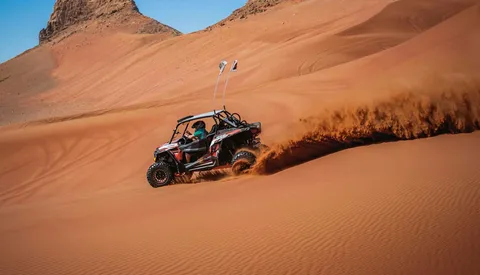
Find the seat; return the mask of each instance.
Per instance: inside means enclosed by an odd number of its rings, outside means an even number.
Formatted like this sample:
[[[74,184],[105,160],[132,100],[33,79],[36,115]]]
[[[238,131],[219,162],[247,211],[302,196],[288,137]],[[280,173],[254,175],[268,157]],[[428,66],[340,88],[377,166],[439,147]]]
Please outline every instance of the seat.
[[[206,143],[205,145],[206,151],[208,151],[210,146],[213,139],[216,134],[215,132],[212,132],[206,136],[205,141],[206,139]]]
[[[218,127],[218,125],[216,124],[214,124],[209,132],[210,133],[209,136],[211,133],[215,133]]]

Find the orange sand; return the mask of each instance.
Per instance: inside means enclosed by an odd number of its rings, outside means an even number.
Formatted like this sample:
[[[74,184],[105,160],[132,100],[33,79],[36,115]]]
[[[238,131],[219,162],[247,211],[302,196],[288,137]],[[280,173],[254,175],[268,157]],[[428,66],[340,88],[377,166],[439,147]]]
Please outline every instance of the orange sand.
[[[45,45],[0,65],[0,156],[0,274],[477,274],[480,270],[480,172],[478,168],[479,144],[480,90],[476,83],[480,66],[480,7],[477,0],[332,1],[312,0],[283,6],[213,30],[168,39],[154,35],[130,35],[119,33],[79,33],[53,46]],[[315,151],[312,158],[287,165],[281,161],[276,174],[245,176],[195,184],[181,184],[153,190],[146,182],[145,171],[151,162],[153,149],[169,137],[177,117],[211,110],[217,63],[222,59],[239,59],[239,71],[230,78],[227,100],[228,109],[240,112],[248,121],[263,121],[263,138],[276,152],[263,158],[268,162],[287,158],[291,144],[308,153],[318,149],[318,137],[339,141],[341,145],[328,155]],[[388,139],[369,140],[377,130],[389,132],[388,124],[413,140],[374,144]],[[452,122],[444,131],[432,131],[447,118]],[[348,117],[336,123],[332,111]],[[364,146],[340,150],[350,142]],[[436,105],[432,118],[426,112]],[[373,115],[382,112],[391,120]],[[463,132],[457,135],[438,135],[450,132]],[[308,138],[315,146],[300,142]]]

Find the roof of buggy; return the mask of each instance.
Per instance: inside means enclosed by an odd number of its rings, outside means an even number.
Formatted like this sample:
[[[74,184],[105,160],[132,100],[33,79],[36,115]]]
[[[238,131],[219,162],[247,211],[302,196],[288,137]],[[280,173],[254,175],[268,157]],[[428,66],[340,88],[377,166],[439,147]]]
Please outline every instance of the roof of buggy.
[[[213,117],[216,114],[224,112],[224,110],[215,110],[213,111],[201,114],[195,115],[190,115],[180,119],[177,121],[179,124],[195,120],[209,117]]]

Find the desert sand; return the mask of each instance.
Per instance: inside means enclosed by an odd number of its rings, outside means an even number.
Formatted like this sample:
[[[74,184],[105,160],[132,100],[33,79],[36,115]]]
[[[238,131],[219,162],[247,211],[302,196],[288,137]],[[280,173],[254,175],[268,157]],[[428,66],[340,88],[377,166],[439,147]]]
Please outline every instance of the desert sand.
[[[284,3],[265,12],[206,31],[167,38],[163,35],[122,33],[112,29],[99,32],[87,29],[57,43],[43,45],[0,65],[0,221],[0,274],[480,274],[480,173],[478,157],[480,153],[480,34],[480,2],[472,0],[329,1],[309,0]],[[219,99],[214,107],[212,99],[219,60],[239,59],[239,70],[230,77],[226,100],[227,109],[239,112],[246,120],[263,122],[262,140],[273,149],[260,157],[251,174],[236,177],[226,176],[217,180],[201,179],[194,184],[177,184],[153,190],[146,181],[145,173],[152,160],[152,151],[169,137],[177,118],[222,107]]]

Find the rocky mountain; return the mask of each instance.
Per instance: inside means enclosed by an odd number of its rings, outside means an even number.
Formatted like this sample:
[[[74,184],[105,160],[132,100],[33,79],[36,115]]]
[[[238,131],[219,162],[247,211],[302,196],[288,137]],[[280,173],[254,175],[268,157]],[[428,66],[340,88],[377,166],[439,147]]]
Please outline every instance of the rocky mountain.
[[[212,26],[208,27],[207,30],[210,30],[216,27],[222,26],[226,24],[227,22],[236,20],[241,19],[245,19],[252,15],[259,14],[257,13],[262,13],[275,6],[284,2],[299,2],[303,0],[248,0],[248,2],[242,7],[233,11],[231,15]]]
[[[97,26],[104,25],[108,27],[113,27],[118,26],[135,33],[154,33],[169,32],[175,35],[182,34],[177,30],[158,22],[141,14],[134,0],[57,0],[52,13],[46,27],[39,32],[39,41],[41,44],[52,40],[61,35],[67,35],[75,32],[92,22]]]

